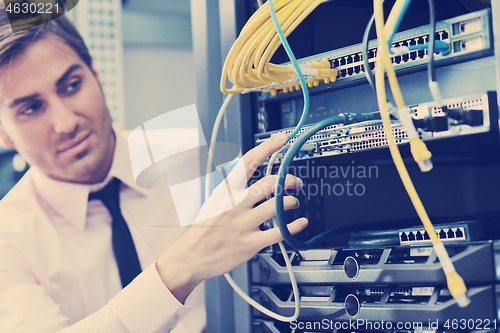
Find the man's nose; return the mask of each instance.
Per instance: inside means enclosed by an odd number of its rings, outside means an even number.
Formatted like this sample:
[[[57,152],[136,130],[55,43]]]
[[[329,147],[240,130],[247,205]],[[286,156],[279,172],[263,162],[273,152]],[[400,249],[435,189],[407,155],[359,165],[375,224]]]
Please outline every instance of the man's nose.
[[[54,131],[57,133],[66,133],[73,132],[78,123],[78,118],[73,109],[66,103],[61,98],[55,97],[50,102],[50,107],[52,112]]]

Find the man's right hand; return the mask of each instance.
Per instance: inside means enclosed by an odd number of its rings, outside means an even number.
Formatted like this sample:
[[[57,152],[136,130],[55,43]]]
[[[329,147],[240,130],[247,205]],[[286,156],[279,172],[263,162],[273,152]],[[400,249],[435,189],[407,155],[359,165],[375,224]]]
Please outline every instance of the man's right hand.
[[[233,192],[235,188],[233,184],[241,187],[241,193],[231,193],[237,203],[234,207],[219,207],[224,204],[221,200],[216,200],[218,191],[224,192],[226,183],[222,183],[214,190],[214,194],[207,200],[202,209],[213,208],[221,213],[216,216],[192,225],[182,238],[172,245],[157,262],[157,270],[165,285],[176,298],[182,303],[198,284],[205,280],[231,271],[245,263],[263,248],[283,240],[282,236],[278,228],[261,231],[260,225],[275,216],[275,205],[274,198],[254,207],[258,203],[273,193],[277,182],[277,176],[264,177],[248,188],[243,188],[259,165],[272,154],[283,146],[287,140],[286,134],[281,133],[272,137],[245,154],[233,171],[227,178]],[[288,228],[293,235],[301,231],[307,226],[307,219],[301,218],[289,223]],[[301,179],[288,174],[285,183],[285,189],[299,188],[303,184]],[[292,196],[284,196],[284,203],[285,210],[293,209],[299,206],[298,200]],[[237,168],[242,172],[234,172]],[[237,197],[243,193],[245,197]]]

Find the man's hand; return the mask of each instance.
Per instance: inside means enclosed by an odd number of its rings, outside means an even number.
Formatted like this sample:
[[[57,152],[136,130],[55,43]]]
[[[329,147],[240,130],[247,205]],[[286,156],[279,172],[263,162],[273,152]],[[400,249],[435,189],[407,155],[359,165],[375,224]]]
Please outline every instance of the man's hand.
[[[213,208],[221,213],[204,221],[192,225],[183,237],[169,248],[157,262],[157,269],[162,280],[173,295],[182,303],[197,285],[204,280],[229,272],[245,263],[263,248],[283,239],[278,228],[262,231],[260,225],[275,215],[275,208],[274,198],[254,207],[258,203],[274,192],[277,181],[277,176],[269,176],[261,179],[247,189],[243,188],[259,165],[273,153],[283,146],[288,138],[282,133],[274,136],[245,154],[238,164],[225,181],[215,189],[213,194],[201,210]],[[290,231],[294,235],[303,230],[307,225],[307,219],[301,218],[287,225]],[[289,174],[285,182],[285,189],[297,188],[302,186],[302,180]],[[294,196],[284,196],[284,203],[285,210],[297,208],[300,204]],[[223,207],[228,200],[218,200],[221,193],[227,193],[228,184],[230,184],[230,191],[231,201],[235,206]]]

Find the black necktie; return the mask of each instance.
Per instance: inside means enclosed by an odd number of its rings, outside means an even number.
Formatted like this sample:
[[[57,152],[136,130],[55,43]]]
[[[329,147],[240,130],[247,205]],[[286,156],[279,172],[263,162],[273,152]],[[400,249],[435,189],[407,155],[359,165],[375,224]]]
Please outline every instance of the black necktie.
[[[96,192],[89,194],[89,201],[99,199],[108,210],[112,218],[112,245],[116,261],[118,266],[122,287],[127,285],[142,271],[138,257],[130,231],[120,209],[119,201],[119,190],[121,182],[118,178],[113,178],[104,188]]]

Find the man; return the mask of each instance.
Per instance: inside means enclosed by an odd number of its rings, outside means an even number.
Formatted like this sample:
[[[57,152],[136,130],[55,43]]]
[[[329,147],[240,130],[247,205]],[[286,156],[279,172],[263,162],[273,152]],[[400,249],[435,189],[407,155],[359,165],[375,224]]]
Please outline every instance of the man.
[[[167,190],[142,190],[134,182],[125,140],[113,129],[100,84],[83,41],[70,22],[62,17],[39,26],[13,34],[3,10],[0,15],[0,145],[6,149],[15,148],[32,167],[23,178],[0,203],[0,332],[164,332],[174,328],[174,332],[201,332],[204,327],[202,290],[194,290],[204,280],[230,271],[243,264],[261,249],[282,239],[278,229],[261,231],[259,225],[275,215],[273,200],[253,207],[272,192],[277,178],[268,176],[250,187],[247,196],[237,206],[186,230],[179,227],[171,197]],[[119,178],[119,194],[122,217],[128,226],[143,271],[123,289],[122,270],[111,240],[116,218],[103,199],[88,201],[89,194],[113,184]],[[280,134],[244,155],[243,161],[247,178],[251,176],[256,167],[286,142],[286,136]],[[288,225],[292,234],[300,231],[308,224],[304,218]],[[285,183],[288,188],[295,188],[302,185],[301,179],[290,176]],[[292,197],[285,197],[285,209],[298,207],[298,201]],[[156,224],[164,228],[152,228]]]

